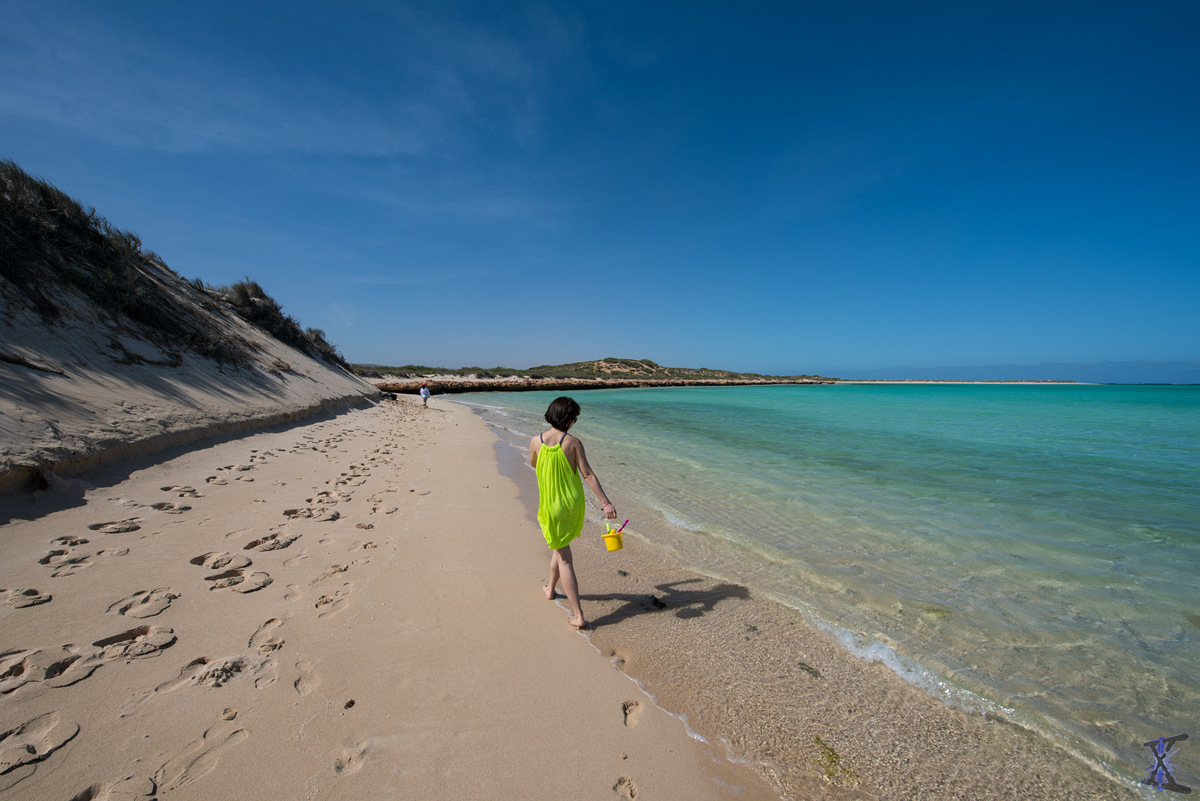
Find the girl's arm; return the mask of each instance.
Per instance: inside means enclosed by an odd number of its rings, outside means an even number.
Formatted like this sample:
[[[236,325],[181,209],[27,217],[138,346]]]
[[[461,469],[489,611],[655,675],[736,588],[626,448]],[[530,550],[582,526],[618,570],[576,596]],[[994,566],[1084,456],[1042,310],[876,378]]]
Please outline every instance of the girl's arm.
[[[533,437],[530,442],[529,451],[529,463],[531,467],[536,469],[536,464],[538,448],[540,441],[538,437]]]
[[[578,466],[581,476],[591,489],[603,506],[606,518],[615,518],[617,515],[615,507],[608,498],[603,489],[597,476],[593,473],[587,460],[582,442],[575,438],[578,449]]]

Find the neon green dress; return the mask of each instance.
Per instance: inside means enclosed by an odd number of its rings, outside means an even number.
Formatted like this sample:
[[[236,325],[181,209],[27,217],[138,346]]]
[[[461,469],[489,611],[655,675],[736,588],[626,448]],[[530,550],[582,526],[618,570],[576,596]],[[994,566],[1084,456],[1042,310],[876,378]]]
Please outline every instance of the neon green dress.
[[[560,444],[547,445],[543,442],[537,456],[535,469],[539,491],[538,521],[550,549],[557,550],[567,545],[581,533],[585,517],[585,501],[582,481],[577,471],[573,469]]]

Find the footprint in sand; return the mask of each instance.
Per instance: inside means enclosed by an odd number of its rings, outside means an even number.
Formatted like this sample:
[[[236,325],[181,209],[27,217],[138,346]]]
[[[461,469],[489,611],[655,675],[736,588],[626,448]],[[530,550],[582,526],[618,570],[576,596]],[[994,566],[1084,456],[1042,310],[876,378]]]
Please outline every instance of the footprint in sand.
[[[368,750],[365,742],[361,741],[348,748],[342,749],[334,762],[335,773],[342,775],[351,774],[360,770],[366,759]]]
[[[35,680],[35,671],[29,663],[29,659],[40,652],[35,649],[14,649],[0,652],[0,694],[8,694],[29,682]]]
[[[105,534],[110,534],[136,531],[140,529],[138,522],[139,518],[131,518],[126,520],[91,524],[87,529]]]
[[[88,539],[81,537],[63,536],[51,540],[51,545],[61,548],[71,548],[90,543]]]
[[[187,504],[172,502],[151,503],[151,508],[164,513],[176,515],[189,511],[193,508]]]
[[[25,722],[6,732],[0,733],[0,792],[7,790],[34,773],[38,764],[76,736],[80,730],[78,724],[62,721],[59,712],[48,712]]]
[[[245,728],[234,728],[231,721],[223,721],[205,731],[201,738],[191,743],[180,753],[162,765],[155,773],[153,779],[157,793],[161,794],[185,787],[214,770],[225,752],[245,740],[249,735]]]
[[[302,696],[306,696],[314,692],[319,685],[319,678],[312,663],[306,660],[303,660],[295,664],[301,675],[293,682],[294,689]]]
[[[613,787],[613,791],[618,797],[631,801],[637,797],[638,793],[637,787],[631,777],[625,776],[621,776]]]
[[[122,557],[129,554],[129,548],[125,547],[120,548],[104,549],[97,551],[96,556],[105,557]]]
[[[155,693],[168,693],[185,686],[198,685],[216,688],[222,687],[247,669],[245,657],[238,656],[213,661],[207,657],[200,657],[191,661],[181,669],[179,677],[163,683],[155,688]]]
[[[142,776],[138,777],[129,776],[113,783],[94,784],[73,796],[70,801],[126,801],[130,799],[136,799],[145,798],[153,800],[155,793],[153,781],[148,777]]]
[[[210,476],[205,478],[206,484],[215,485],[227,485],[228,482],[225,479],[218,476]]]
[[[171,628],[150,626],[147,625],[132,629],[94,642],[93,646],[101,649],[101,656],[105,659],[124,659],[128,661],[134,659],[155,656],[176,642],[176,637]]]
[[[317,510],[309,508],[285,509],[283,514],[290,519],[310,519],[316,522],[331,522],[340,518],[340,513],[332,508],[325,507]]]
[[[56,650],[46,651],[35,649],[6,651],[0,654],[0,694],[9,694],[25,684],[38,683],[57,688],[70,686],[90,676],[101,665],[101,653],[98,649],[68,645]]]
[[[200,498],[204,496],[191,486],[173,486],[166,486],[159,488],[164,492],[174,493],[178,497]]]
[[[180,597],[171,587],[152,590],[140,590],[108,607],[107,612],[140,619],[158,615],[170,606],[171,601]]]
[[[374,529],[374,524],[367,522],[362,522],[355,524],[356,528],[364,530],[370,530]]]
[[[322,573],[310,582],[310,586],[313,586],[323,580],[339,573],[345,572],[349,569],[349,565],[339,565],[335,564],[326,568]]]
[[[268,658],[261,663],[255,670],[253,674],[253,680],[255,689],[262,689],[274,683],[278,680],[278,664],[274,658]]]
[[[54,569],[50,577],[57,578],[69,577],[91,566],[93,562],[88,554],[82,554],[69,549],[57,549],[49,552],[46,556],[39,560],[39,564],[45,565]]]
[[[247,557],[223,552],[210,552],[193,558],[189,560],[191,564],[203,567],[210,570],[237,569],[249,567],[253,562]]]
[[[343,610],[348,604],[348,595],[350,594],[353,584],[347,583],[340,589],[329,595],[324,595],[319,598],[314,605],[314,608],[322,610],[318,616],[321,619],[331,616]]]
[[[641,706],[640,702],[635,700],[623,702],[622,707],[625,726],[631,728],[636,727],[640,718]]]
[[[210,590],[221,589],[231,589],[236,592],[245,594],[259,590],[271,584],[273,580],[269,574],[259,571],[252,572],[245,569],[231,569],[215,575],[205,577],[205,581],[211,582]]]
[[[161,684],[154,689],[154,693],[163,694],[172,692],[186,686],[222,687],[243,675],[249,675],[257,690],[274,683],[278,678],[277,664],[273,658],[257,658],[240,655],[213,660],[203,656],[193,660],[182,668],[178,677]],[[232,720],[236,712],[224,719]]]
[[[334,504],[345,501],[350,501],[352,496],[341,492],[333,491],[322,491],[312,498],[306,499],[306,502],[312,504]]]
[[[41,593],[36,589],[27,589],[0,589],[0,602],[15,608],[25,608],[49,602],[53,597],[48,593]]]
[[[252,550],[262,552],[287,548],[298,539],[301,535],[297,534],[293,535],[288,534],[285,530],[269,534],[266,536],[252,541],[244,546],[243,550]]]
[[[373,541],[356,541],[351,549],[351,552],[359,550],[370,550],[375,549],[379,546]]]
[[[40,565],[56,566],[64,562],[70,556],[71,552],[69,549],[56,549],[50,551],[47,555],[38,561]]]
[[[287,587],[287,592],[285,593],[284,600],[290,603],[293,603],[299,600],[303,597],[303,593],[302,589],[299,585],[289,584]]]
[[[285,641],[274,634],[275,630],[281,626],[283,621],[278,618],[270,618],[261,625],[251,637],[248,642],[248,646],[261,654],[267,654],[282,648]]]

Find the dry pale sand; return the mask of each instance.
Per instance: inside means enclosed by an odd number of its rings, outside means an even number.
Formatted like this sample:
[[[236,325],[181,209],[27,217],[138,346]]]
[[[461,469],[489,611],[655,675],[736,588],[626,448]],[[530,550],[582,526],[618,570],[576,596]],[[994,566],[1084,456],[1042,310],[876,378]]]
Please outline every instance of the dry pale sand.
[[[42,492],[4,497],[0,543],[0,797],[7,799],[370,798],[761,799],[779,796],[758,773],[725,759],[724,750],[690,737],[682,721],[662,711],[584,637],[567,627],[564,610],[541,597],[547,554],[515,483],[498,473],[494,437],[465,409],[439,404],[427,409],[403,398],[333,416],[107,465]]]

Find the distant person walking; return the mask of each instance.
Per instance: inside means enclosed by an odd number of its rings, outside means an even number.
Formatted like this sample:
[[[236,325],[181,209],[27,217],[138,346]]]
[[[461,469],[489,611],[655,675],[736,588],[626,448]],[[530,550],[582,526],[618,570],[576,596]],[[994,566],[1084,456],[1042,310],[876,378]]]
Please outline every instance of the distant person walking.
[[[430,398],[430,390],[427,382],[422,382],[420,389],[420,394],[423,402],[423,406],[427,407],[429,396]]]
[[[579,629],[588,625],[582,611],[570,544],[581,532],[586,512],[583,485],[584,480],[602,503],[605,516],[610,519],[618,516],[615,507],[609,500],[587,461],[582,442],[568,432],[578,419],[581,408],[572,398],[563,396],[553,400],[545,414],[545,419],[553,428],[531,439],[529,462],[536,472],[539,494],[538,521],[548,546],[552,550],[549,582],[545,589],[547,600],[556,598],[556,587],[560,581],[573,613],[568,622]]]

